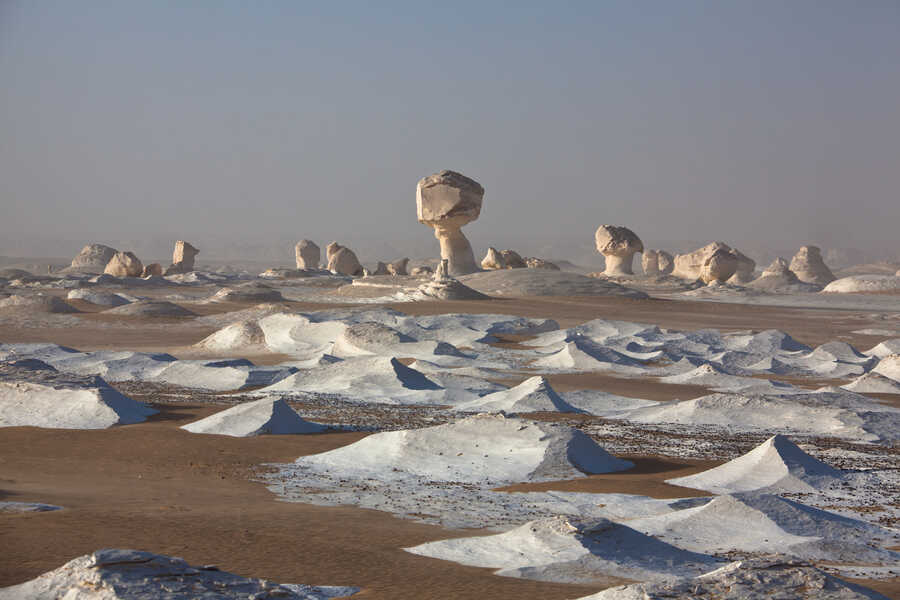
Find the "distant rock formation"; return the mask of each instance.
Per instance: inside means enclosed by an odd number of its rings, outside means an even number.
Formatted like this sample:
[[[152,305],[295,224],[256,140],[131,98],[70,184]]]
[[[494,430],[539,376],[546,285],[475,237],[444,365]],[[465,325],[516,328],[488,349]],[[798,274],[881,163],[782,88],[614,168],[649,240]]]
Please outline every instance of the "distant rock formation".
[[[820,250],[817,246],[802,246],[790,263],[790,270],[794,272],[801,281],[824,286],[836,279],[835,277],[822,258]]]
[[[389,275],[388,267],[387,264],[381,261],[377,261],[376,270],[371,275]]]
[[[334,273],[347,276],[363,276],[363,268],[354,252],[348,248],[340,245],[336,242],[332,242],[327,246],[326,250],[328,257],[328,263],[327,268]]]
[[[417,215],[419,222],[432,227],[441,247],[441,258],[448,261],[448,267],[450,275],[463,275],[479,271],[470,243],[461,232],[461,227],[479,217],[483,199],[484,189],[479,183],[459,173],[447,170],[425,177],[418,182],[416,195]]]
[[[740,283],[745,283],[752,280],[756,263],[735,249],[722,242],[716,241],[690,253],[675,255],[673,275],[693,281],[699,279],[706,283],[714,281],[725,283],[740,271]]]
[[[737,262],[736,271],[728,281],[730,283],[740,285],[748,283],[754,280],[755,276],[756,263],[751,259],[733,247],[731,251],[736,258]]]
[[[410,258],[404,257],[388,264],[387,267],[389,274],[396,276],[408,276],[407,267]]]
[[[502,269],[506,268],[506,263],[501,253],[493,247],[489,247],[485,256],[481,262],[481,266],[483,269],[490,270]]]
[[[305,239],[298,242],[295,247],[296,269],[318,269],[321,259],[321,252],[319,247],[312,241]]]
[[[649,249],[642,252],[642,268],[645,275],[650,276],[658,276],[671,274],[674,267],[674,263],[672,255],[665,251],[656,249]]]
[[[560,270],[560,267],[555,264],[540,258],[532,257],[526,257],[524,260],[526,264],[527,268],[537,269]]]
[[[150,263],[152,264],[145,265],[141,274],[140,277],[144,278],[152,276],[163,276],[163,270],[162,266],[158,263]]]
[[[175,242],[173,254],[173,263],[165,270],[165,275],[171,275],[192,272],[194,269],[194,261],[195,257],[200,251],[185,241],[180,240]]]
[[[417,266],[410,271],[410,275],[415,276],[423,276],[432,275],[435,270],[428,266]]]
[[[595,234],[596,249],[605,256],[606,264],[604,274],[608,276],[624,276],[633,275],[632,265],[634,253],[643,252],[643,244],[639,237],[632,231],[625,227],[609,225],[600,225]]]
[[[526,268],[527,264],[519,254],[511,249],[501,251],[501,255],[505,264],[506,268],[514,269],[517,268]]]
[[[111,259],[116,254],[117,250],[111,247],[102,244],[92,243],[83,247],[79,254],[75,256],[71,262],[69,269],[73,270],[94,272],[98,273],[102,272]]]
[[[722,283],[727,281],[737,272],[738,261],[737,257],[729,250],[722,248],[718,248],[705,260],[700,270],[699,278],[702,282],[707,283],[717,282]]]
[[[131,252],[116,252],[104,268],[104,273],[116,277],[140,277],[143,271],[143,266],[140,260]]]

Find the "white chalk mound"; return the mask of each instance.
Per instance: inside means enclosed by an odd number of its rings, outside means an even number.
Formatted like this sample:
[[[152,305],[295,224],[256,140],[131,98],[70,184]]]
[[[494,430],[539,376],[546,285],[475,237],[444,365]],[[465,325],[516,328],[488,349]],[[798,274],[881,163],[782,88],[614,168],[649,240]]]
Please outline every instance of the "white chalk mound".
[[[891,354],[881,358],[881,359],[872,370],[872,372],[889,378],[900,383],[900,354]]]
[[[266,398],[256,401],[240,404],[195,422],[183,425],[182,429],[195,433],[216,434],[237,437],[248,437],[266,434],[303,434],[320,432],[327,428],[321,425],[304,420],[283,399]]]
[[[23,584],[0,589],[0,600],[132,600],[152,598],[170,600],[193,600],[198,598],[237,599],[321,600],[352,595],[360,589],[347,587],[317,587],[289,584],[281,585],[262,579],[246,578],[213,568],[193,567],[182,559],[135,550],[115,549],[104,549],[74,559],[60,567]]]
[[[875,372],[870,372],[841,387],[847,390],[863,394],[868,393],[877,393],[900,394],[900,382]]]
[[[832,281],[822,290],[825,293],[849,293],[882,292],[896,291],[900,290],[900,276],[866,275],[859,275],[842,278]]]
[[[104,314],[121,316],[136,317],[157,317],[161,318],[174,317],[187,317],[196,315],[192,311],[171,302],[162,300],[145,300],[131,303],[105,310]]]
[[[873,356],[880,359],[892,354],[900,354],[900,338],[894,338],[883,341],[862,354],[869,356]]]
[[[835,277],[822,258],[820,249],[816,246],[803,246],[792,259],[789,268],[801,281],[824,286],[835,280]]]
[[[434,481],[481,483],[537,481],[583,477],[585,473],[603,473],[625,470],[634,466],[630,462],[613,457],[582,432],[564,426],[505,417],[499,414],[480,414],[442,425],[420,429],[377,433],[348,446],[321,454],[298,458],[296,464],[318,469],[346,471],[347,476],[371,476],[385,481],[418,478]]]
[[[787,492],[809,492],[840,479],[842,475],[840,471],[808,455],[786,437],[775,435],[746,454],[715,468],[689,476],[667,480],[671,484],[723,494],[752,491]]]
[[[888,600],[885,596],[861,586],[849,583],[826,573],[805,562],[780,558],[737,561],[697,578],[686,578],[656,583],[645,583],[613,587],[579,600],[638,600],[688,598],[695,600],[749,600],[757,598],[789,598],[793,600]]]
[[[39,360],[24,360],[10,363],[0,363],[0,427],[21,426],[70,429],[103,429],[115,425],[141,422],[157,411],[118,392],[99,377],[80,376],[61,373]]]
[[[649,297],[646,293],[623,286],[609,280],[586,276],[575,273],[545,269],[500,269],[463,276],[459,279],[471,288],[488,295],[513,297],[532,296],[619,296],[640,299]]]
[[[497,569],[496,575],[572,583],[588,583],[601,580],[609,575],[644,580],[656,580],[668,577],[698,575],[715,567],[718,563],[710,556],[684,550],[642,534],[627,526],[604,519],[581,521],[562,516],[558,516],[529,522],[502,534],[436,541],[405,549],[409,553],[457,562],[465,565]]]
[[[12,295],[8,297],[0,299],[0,312],[55,313],[75,313],[79,312],[78,310],[61,299],[55,296],[51,296],[43,294],[37,294],[35,295]]]
[[[128,304],[133,301],[121,294],[111,293],[104,293],[96,292],[86,289],[81,288],[72,290],[67,295],[67,299],[70,300],[74,299],[83,301],[100,306],[115,307]]]
[[[455,410],[465,412],[495,412],[520,413],[541,411],[562,412],[583,412],[566,402],[552,387],[543,376],[535,376],[524,381],[511,389],[499,391],[465,403],[454,406]]]

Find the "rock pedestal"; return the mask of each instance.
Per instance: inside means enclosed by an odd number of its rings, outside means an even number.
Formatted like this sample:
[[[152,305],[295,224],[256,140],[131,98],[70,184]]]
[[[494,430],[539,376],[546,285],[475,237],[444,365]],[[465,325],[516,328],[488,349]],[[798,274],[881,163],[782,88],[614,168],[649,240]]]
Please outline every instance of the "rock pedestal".
[[[606,263],[604,274],[608,276],[628,276],[633,275],[632,265],[634,253],[643,252],[643,244],[639,237],[632,231],[625,227],[609,225],[600,225],[595,234],[596,249],[604,255]]]
[[[441,258],[448,261],[448,267],[450,275],[463,275],[479,271],[470,243],[461,232],[461,227],[479,217],[484,193],[484,188],[475,181],[457,172],[445,170],[424,178],[418,182],[416,195],[417,217],[420,222],[433,228],[435,236],[440,242]]]

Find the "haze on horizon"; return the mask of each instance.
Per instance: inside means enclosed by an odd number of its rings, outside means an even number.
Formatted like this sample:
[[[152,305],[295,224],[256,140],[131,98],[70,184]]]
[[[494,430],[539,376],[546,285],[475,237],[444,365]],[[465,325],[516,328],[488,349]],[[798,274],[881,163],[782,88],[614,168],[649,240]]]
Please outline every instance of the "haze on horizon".
[[[514,9],[471,1],[425,7],[423,3],[171,2],[8,0],[0,3],[0,182],[0,254],[74,253],[87,241],[150,240],[231,240],[244,245],[305,238],[363,246],[377,240],[408,254],[412,248],[438,248],[429,229],[415,221],[416,180],[444,168],[456,169],[485,185],[482,217],[464,230],[477,249],[491,245],[528,250],[576,241],[589,245],[598,224],[628,225],[652,248],[679,239],[796,248],[803,244],[900,252],[897,242],[900,207],[900,2],[803,0],[791,2],[639,1],[517,3]]]

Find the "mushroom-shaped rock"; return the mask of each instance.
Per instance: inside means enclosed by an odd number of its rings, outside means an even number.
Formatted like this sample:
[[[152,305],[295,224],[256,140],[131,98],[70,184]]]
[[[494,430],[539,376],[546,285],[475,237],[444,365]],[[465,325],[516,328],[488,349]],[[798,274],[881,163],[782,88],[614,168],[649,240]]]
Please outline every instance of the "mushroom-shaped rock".
[[[410,259],[406,257],[392,262],[387,265],[388,273],[395,276],[404,276],[408,275],[407,268],[408,263]]]
[[[327,247],[334,250],[330,255],[327,268],[334,273],[349,276],[361,276],[363,273],[363,269],[355,253],[348,248],[339,245],[336,249],[331,247],[334,242]]]
[[[825,285],[835,280],[835,277],[822,258],[820,249],[815,246],[802,246],[790,263],[790,270],[794,272],[800,281],[821,285]]]
[[[103,273],[117,277],[139,277],[143,271],[143,266],[140,260],[131,252],[116,252],[107,264]]]
[[[457,172],[445,170],[426,177],[418,182],[416,195],[417,215],[419,222],[432,227],[441,247],[441,258],[448,261],[449,274],[454,275],[463,275],[479,271],[470,243],[461,232],[461,227],[479,217],[482,204],[484,189],[479,183]]]
[[[736,272],[738,265],[738,260],[735,254],[723,248],[718,248],[706,260],[700,270],[699,279],[705,283],[717,282],[722,283],[728,281]]]
[[[321,258],[321,252],[319,247],[312,241],[304,239],[298,242],[295,247],[296,269],[318,269]]]
[[[506,269],[506,263],[501,253],[492,247],[489,247],[487,253],[481,263],[482,268],[488,270]]]
[[[518,268],[526,268],[527,264],[519,254],[512,250],[508,249],[500,252],[507,268],[513,269]]]
[[[97,272],[101,272],[117,252],[114,248],[101,244],[92,243],[83,247],[79,254],[74,257],[69,268],[73,270],[79,270]]]
[[[639,237],[632,231],[625,227],[609,225],[600,225],[595,234],[596,249],[605,257],[606,263],[605,276],[633,275],[632,265],[633,255],[644,250],[643,244]]]
[[[150,263],[152,264],[145,265],[142,272],[140,276],[144,278],[152,276],[163,276],[163,270],[162,266],[158,263]]]
[[[555,264],[540,258],[532,257],[526,257],[524,260],[526,264],[527,268],[538,269],[544,269],[560,271],[560,267]]]

